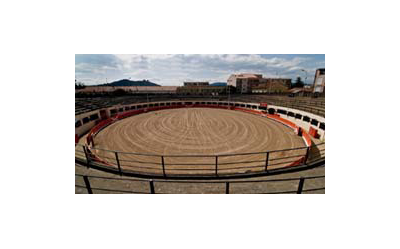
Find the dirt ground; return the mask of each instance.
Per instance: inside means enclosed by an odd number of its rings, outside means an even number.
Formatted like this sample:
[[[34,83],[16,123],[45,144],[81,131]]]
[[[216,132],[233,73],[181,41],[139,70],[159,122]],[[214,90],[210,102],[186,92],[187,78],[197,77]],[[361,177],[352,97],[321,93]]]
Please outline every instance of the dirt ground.
[[[209,157],[205,155],[218,155],[257,152],[262,152],[292,148],[304,147],[305,145],[301,137],[297,136],[291,129],[270,119],[243,112],[208,108],[183,108],[145,113],[118,121],[104,129],[94,138],[96,154],[116,166],[115,153],[104,150],[142,153],[147,155],[140,155],[128,153],[118,153],[122,168],[128,168],[137,171],[147,171],[155,173],[162,173],[161,156],[149,156],[150,154],[165,155],[164,162],[167,173],[200,173],[209,174],[214,172],[216,160],[215,156]],[[264,170],[266,154],[259,154],[232,156],[218,156],[218,169],[224,173],[238,173],[252,171]],[[305,154],[305,150],[301,150],[271,153],[269,157],[269,168],[275,168],[282,167],[299,158]],[[182,155],[198,155],[195,157],[187,157]],[[292,157],[288,159],[279,159],[283,157]]]

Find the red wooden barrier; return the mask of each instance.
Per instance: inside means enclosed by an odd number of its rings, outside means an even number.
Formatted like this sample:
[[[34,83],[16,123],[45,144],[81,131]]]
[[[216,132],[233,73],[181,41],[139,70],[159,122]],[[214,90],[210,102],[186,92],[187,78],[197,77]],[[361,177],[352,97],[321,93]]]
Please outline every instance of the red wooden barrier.
[[[303,163],[304,163],[305,157],[306,156],[302,156],[301,158],[293,162],[289,165],[287,167],[295,166],[300,165]]]
[[[250,113],[254,114],[258,114],[261,115],[262,113],[262,111],[260,111],[249,109],[239,107],[235,107],[234,110],[237,110]]]
[[[309,133],[312,137],[317,138],[319,138],[318,130],[313,128],[313,127],[310,126]]]
[[[311,138],[310,137],[308,133],[307,132],[303,132],[302,135],[303,138],[305,139],[307,146],[311,146],[312,144]]]

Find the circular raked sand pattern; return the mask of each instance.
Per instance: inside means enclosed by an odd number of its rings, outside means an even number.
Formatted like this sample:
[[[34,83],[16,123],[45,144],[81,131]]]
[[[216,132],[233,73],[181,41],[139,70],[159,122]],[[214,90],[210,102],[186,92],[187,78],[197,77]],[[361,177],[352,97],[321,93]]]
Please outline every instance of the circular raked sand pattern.
[[[199,173],[209,174],[215,167],[215,157],[203,157],[207,155],[216,155],[261,152],[301,147],[305,147],[302,138],[296,135],[293,130],[277,122],[264,117],[238,111],[207,108],[183,108],[149,112],[121,120],[105,128],[94,137],[95,148],[100,148],[94,152],[101,158],[115,165],[115,153],[106,151],[100,149],[156,155],[165,155],[164,159],[168,173],[190,173],[190,168]],[[218,158],[219,168],[223,173],[235,173],[261,170],[265,165],[266,153],[253,155],[223,156]],[[124,153],[118,153],[123,168],[139,171],[150,171],[154,173],[159,173],[160,165],[160,156],[149,156]],[[298,159],[305,153],[305,149],[301,150],[270,153],[270,168],[276,168],[289,165],[291,161]],[[198,155],[194,157],[182,157],[182,155]],[[282,157],[292,157],[287,159],[275,160]],[[180,157],[173,157],[169,155],[181,155]],[[253,166],[261,166],[249,169]],[[186,170],[177,170],[179,168]]]

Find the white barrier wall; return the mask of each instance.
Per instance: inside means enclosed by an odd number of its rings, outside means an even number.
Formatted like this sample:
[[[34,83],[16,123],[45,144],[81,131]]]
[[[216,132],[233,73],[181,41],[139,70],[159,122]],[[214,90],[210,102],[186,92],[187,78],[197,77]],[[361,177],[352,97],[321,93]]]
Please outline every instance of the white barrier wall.
[[[75,116],[75,123],[79,121],[81,122],[81,126],[77,127],[75,127],[75,134],[78,134],[79,138],[80,137],[86,133],[92,128],[95,126],[97,120],[100,120],[100,111],[98,110],[94,110],[96,111],[92,111],[85,113],[80,114]],[[97,113],[99,117],[99,118],[95,120],[90,120],[90,116]],[[83,124],[83,119],[87,117],[88,119],[89,117],[89,122]]]
[[[299,119],[294,117],[292,117],[287,114],[279,114],[281,117],[286,119],[292,122],[306,130],[308,132],[310,128],[311,127],[312,127],[317,130],[318,130],[318,134],[320,134],[319,141],[320,139],[323,143],[325,140],[325,127],[324,129],[320,128],[320,124],[323,123],[325,124],[325,118],[311,113],[296,109],[291,108],[272,105],[268,105],[268,108],[273,108],[277,112],[278,108],[280,110],[284,110],[288,112],[292,112],[296,115],[297,114],[299,114],[303,116]],[[310,122],[314,119],[318,121],[318,125],[314,125]],[[302,117],[306,116],[310,118],[309,122],[304,121]]]

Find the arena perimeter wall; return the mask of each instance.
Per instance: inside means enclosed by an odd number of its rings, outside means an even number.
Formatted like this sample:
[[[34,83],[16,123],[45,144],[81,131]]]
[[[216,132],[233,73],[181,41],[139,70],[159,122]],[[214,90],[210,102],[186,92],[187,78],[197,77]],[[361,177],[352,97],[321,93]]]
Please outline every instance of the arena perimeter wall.
[[[147,113],[147,112],[167,109],[188,108],[213,108],[240,111],[262,116],[271,119],[284,125],[292,129],[297,134],[299,134],[299,130],[301,131],[301,135],[307,147],[311,147],[312,143],[310,136],[304,129],[292,122],[282,117],[278,114],[269,114],[265,111],[256,110],[238,107],[230,106],[212,105],[194,104],[192,105],[187,105],[165,106],[153,107],[145,108],[137,110],[129,111],[116,115],[100,122],[91,129],[88,134],[86,138],[86,144],[87,152],[97,161],[109,165],[109,163],[96,156],[95,154],[91,152],[92,146],[94,146],[93,140],[96,134],[106,127],[115,122],[122,119],[143,113]],[[290,166],[295,166],[304,163],[305,158],[304,156],[299,159],[291,164]]]

